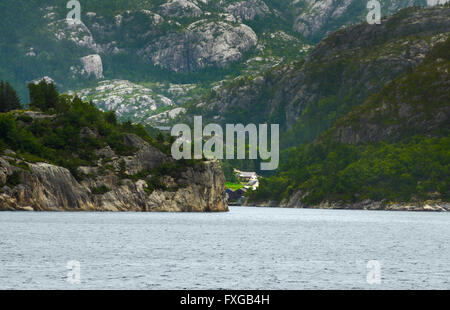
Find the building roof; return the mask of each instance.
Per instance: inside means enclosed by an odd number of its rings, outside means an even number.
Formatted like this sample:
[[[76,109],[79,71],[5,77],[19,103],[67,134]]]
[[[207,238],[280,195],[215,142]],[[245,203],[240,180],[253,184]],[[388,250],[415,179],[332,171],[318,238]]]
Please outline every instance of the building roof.
[[[248,178],[255,177],[258,175],[254,172],[240,172],[239,176],[240,174],[240,177]]]

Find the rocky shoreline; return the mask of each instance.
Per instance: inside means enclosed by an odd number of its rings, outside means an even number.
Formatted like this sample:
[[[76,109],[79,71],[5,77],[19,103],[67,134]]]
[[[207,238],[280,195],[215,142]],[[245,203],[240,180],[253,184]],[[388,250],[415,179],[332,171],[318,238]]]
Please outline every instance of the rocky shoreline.
[[[269,207],[282,208],[292,208],[315,209],[355,210],[368,210],[391,211],[401,211],[424,212],[445,212],[450,211],[450,202],[444,202],[439,200],[433,201],[434,200],[411,202],[392,202],[365,200],[361,202],[351,204],[342,202],[330,202],[326,201],[316,205],[308,205],[301,202],[302,193],[297,192],[288,199],[284,199],[282,202],[268,201],[256,203],[244,202],[243,206]]]
[[[159,187],[149,190],[149,186],[156,176],[150,174],[152,170],[165,163],[174,163],[173,159],[152,146],[134,134],[127,134],[125,138],[129,147],[137,150],[133,156],[119,157],[108,147],[99,151],[103,157],[108,159],[108,167],[101,165],[105,160],[99,162],[98,166],[92,167],[78,167],[78,173],[82,176],[81,180],[77,180],[68,169],[47,163],[32,163],[24,161],[12,151],[0,157],[0,211],[109,211],[113,212],[122,211],[145,212],[228,212],[228,207],[225,197],[225,179],[219,163],[215,161],[199,162],[192,166],[183,167],[183,171],[176,174],[170,174],[164,175],[158,179]]]
[[[385,207],[376,207],[381,202],[374,202],[372,206],[363,207],[357,206],[360,204],[346,204],[328,203],[329,202],[314,206],[306,206],[300,208],[304,209],[317,209],[340,210],[351,210],[384,211],[398,211],[421,212],[445,212],[450,211],[450,203],[445,203],[442,205],[439,204],[433,205],[426,204],[421,206],[403,203],[396,203],[390,204]],[[289,207],[281,205],[275,205],[274,202],[269,202],[267,203],[259,203],[256,205],[246,203],[242,205],[245,207],[278,208],[299,208],[301,207]]]

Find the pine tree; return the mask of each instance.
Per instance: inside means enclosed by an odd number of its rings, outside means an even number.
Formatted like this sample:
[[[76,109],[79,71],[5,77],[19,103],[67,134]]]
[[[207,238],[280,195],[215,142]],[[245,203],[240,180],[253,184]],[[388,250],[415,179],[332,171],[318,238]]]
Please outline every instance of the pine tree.
[[[50,109],[55,109],[58,105],[59,98],[59,94],[53,82],[49,84],[46,84],[45,94],[46,106],[47,110]]]
[[[11,85],[7,82],[6,82],[4,88],[5,86],[5,96],[7,104],[8,110],[14,110],[21,109],[21,105],[19,97],[17,93]]]
[[[0,113],[5,112],[6,112],[6,104],[4,96],[4,82],[2,81],[0,81]]]
[[[20,109],[21,107],[20,100],[16,92],[11,85],[7,82],[0,81],[0,112],[4,113],[13,110]]]

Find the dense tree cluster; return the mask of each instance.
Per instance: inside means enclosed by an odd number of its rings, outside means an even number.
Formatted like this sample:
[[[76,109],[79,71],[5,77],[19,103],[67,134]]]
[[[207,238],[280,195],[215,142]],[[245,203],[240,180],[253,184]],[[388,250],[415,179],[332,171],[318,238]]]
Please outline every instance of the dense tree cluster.
[[[324,143],[308,144],[291,151],[290,158],[284,165],[283,172],[276,176],[261,180],[259,191],[252,193],[251,197],[254,201],[281,200],[299,190],[304,193],[303,202],[307,204],[314,205],[324,201],[333,201],[356,202],[368,199],[376,201],[408,201],[416,199],[423,200],[436,198],[445,199],[450,199],[449,184],[450,167],[449,160],[450,139],[446,137],[438,138],[430,138],[422,136],[417,136],[400,143],[385,143],[356,145],[349,145],[341,143]]]
[[[151,138],[142,125],[134,125],[128,122],[119,125],[113,111],[103,112],[97,109],[92,103],[83,102],[78,96],[60,95],[53,84],[42,81],[37,84],[30,84],[28,87],[30,91],[30,108],[36,111],[14,111],[6,113],[0,113],[0,153],[7,148],[15,151],[22,158],[29,162],[44,161],[68,168],[76,176],[78,167],[82,165],[94,165],[99,159],[95,151],[108,145],[119,155],[129,155],[135,151],[124,143],[124,134],[133,133],[139,136],[154,146],[166,152],[170,151],[168,143]],[[41,113],[46,112],[40,117],[33,117],[33,113]]]
[[[38,109],[42,111],[48,111],[52,109],[56,109],[59,105],[59,95],[54,84],[52,83],[48,83],[44,80],[43,80],[37,84],[32,83],[28,85],[29,92],[30,96],[30,102],[29,104],[30,108]]]

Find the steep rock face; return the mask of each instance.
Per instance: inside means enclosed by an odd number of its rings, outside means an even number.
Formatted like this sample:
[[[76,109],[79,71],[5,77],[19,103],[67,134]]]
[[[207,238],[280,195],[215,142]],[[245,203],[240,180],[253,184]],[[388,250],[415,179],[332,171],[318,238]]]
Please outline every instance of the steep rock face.
[[[184,190],[179,190],[174,193],[169,193],[160,191],[156,191],[151,194],[149,199],[150,201],[149,205],[153,210],[164,211],[210,211],[214,212],[228,210],[227,203],[225,199],[225,179],[219,163],[215,162],[208,162],[199,169],[190,168],[183,174],[178,182],[190,182]]]
[[[207,5],[208,1],[173,0],[165,3],[156,8],[156,12],[148,10],[129,10],[115,16],[114,21],[97,15],[91,15],[87,17],[88,23],[97,41],[102,43],[99,48],[104,54],[115,54],[124,53],[139,57],[154,65],[160,66],[175,72],[191,72],[210,66],[222,67],[242,58],[243,54],[248,51],[258,43],[258,39],[255,33],[250,27],[238,22],[236,18],[220,8],[216,8],[214,14],[220,12],[218,19],[213,17],[212,12],[203,12],[200,7]],[[250,7],[241,5],[237,10],[232,9],[237,15],[242,14],[249,17],[253,17],[266,11],[265,5],[262,9],[258,8],[259,3],[248,2]]]
[[[247,1],[237,2],[229,5],[225,10],[229,13],[238,18],[242,20],[253,20],[257,17],[262,17],[271,12],[269,8],[263,1],[259,0],[249,0]]]
[[[79,184],[67,169],[44,163],[33,164],[29,164],[29,171],[24,171],[10,164],[7,158],[2,158],[0,162],[2,169],[8,171],[6,180],[3,184],[7,182],[10,176],[15,172],[21,174],[21,184],[11,188],[7,185],[1,190],[0,197],[0,210],[34,210],[38,211],[49,210],[53,211],[60,210],[79,210],[83,209],[88,210],[93,209],[93,203],[89,196],[90,192]]]
[[[82,69],[80,73],[89,77],[89,76],[93,75],[97,79],[103,78],[103,66],[101,57],[97,54],[93,54],[95,55],[89,55],[81,58],[80,61],[82,65]]]
[[[315,35],[318,35],[320,31],[323,31],[324,26],[328,23],[331,18],[337,19],[342,16],[345,11],[352,4],[353,0],[336,1],[330,0],[316,1],[306,1],[307,5],[307,9],[298,16],[295,22],[293,29],[301,33],[306,37],[311,37]]]
[[[302,5],[298,9],[298,13],[293,26],[294,30],[300,32],[306,37],[314,39],[318,39],[329,33],[339,29],[340,27],[364,20],[369,11],[367,8],[367,1],[353,0],[306,0],[304,1],[299,1]],[[410,7],[414,5],[426,5],[425,1],[421,0],[408,0],[402,1],[389,0],[385,1],[380,1],[382,14],[390,16],[401,8]]]
[[[170,0],[170,1],[160,6],[161,14],[174,17],[196,17],[200,16],[203,12],[198,6],[197,1],[179,0]]]
[[[8,176],[13,174],[13,168],[6,160],[6,159],[0,157],[0,184],[6,184],[8,177]]]
[[[200,21],[192,24],[185,30],[181,33],[172,33],[149,44],[144,50],[140,51],[141,55],[153,63],[176,72],[186,72],[195,71],[208,66],[218,66],[223,67],[228,64],[241,58],[243,54],[248,51],[257,44],[258,39],[254,31],[248,26],[241,24],[236,26],[223,22],[214,22]]]
[[[5,155],[0,157],[0,210],[7,211],[19,210],[30,211],[131,211],[209,212],[227,211],[228,207],[225,198],[225,178],[218,162],[204,162],[192,167],[185,167],[184,171],[176,175],[164,175],[159,180],[161,185],[149,192],[147,180],[154,178],[150,173],[143,179],[132,177],[138,173],[149,171],[173,160],[135,135],[127,134],[125,139],[130,148],[136,149],[135,155],[126,157],[116,157],[113,151],[102,150],[101,154],[105,156],[114,156],[108,160],[111,168],[106,169],[100,164],[96,167],[79,167],[78,172],[82,177],[80,181],[76,180],[69,170],[64,168],[45,163],[27,163],[21,160]]]
[[[26,98],[26,83],[40,76],[50,75],[66,90],[74,88],[74,84],[87,87],[88,74],[80,74],[79,59],[85,55],[99,54],[102,58],[106,75],[111,79],[126,79],[135,81],[166,81],[154,67],[155,63],[176,72],[194,71],[206,67],[226,67],[235,73],[261,72],[281,63],[287,63],[294,58],[299,59],[304,53],[302,46],[306,46],[305,36],[312,41],[319,41],[325,35],[342,27],[365,19],[367,1],[353,0],[313,0],[278,1],[258,0],[179,0],[139,1],[117,0],[102,6],[96,0],[82,5],[80,23],[67,23],[66,18],[69,11],[64,1],[48,1],[3,0],[5,10],[0,11],[0,19],[5,30],[1,41],[14,51],[5,56],[1,67],[10,80],[17,80],[16,89],[21,84],[20,95]],[[226,31],[223,37],[231,38],[231,42],[225,42],[212,36],[204,36],[200,41],[209,41],[199,46],[185,38],[183,34],[189,25],[202,19]],[[427,0],[387,0],[382,2],[383,13],[392,13],[401,7],[413,4],[425,4]],[[243,28],[242,22],[251,28],[258,36],[257,48],[246,53],[249,46],[255,46],[246,34],[222,27],[221,23],[227,23],[236,28]],[[288,29],[297,29],[296,39],[300,42],[294,43],[279,33]],[[207,73],[208,82],[218,82],[226,77],[218,70],[213,74]],[[183,83],[193,83],[197,80],[194,74],[190,80],[183,77]],[[16,72],[15,67],[19,64],[24,64],[24,72]],[[147,48],[155,43],[159,47]],[[26,17],[22,12],[25,7],[27,11]],[[258,60],[248,64],[252,58]],[[169,74],[171,79],[178,76]],[[13,16],[23,16],[20,20]],[[240,36],[242,43],[237,41]]]

